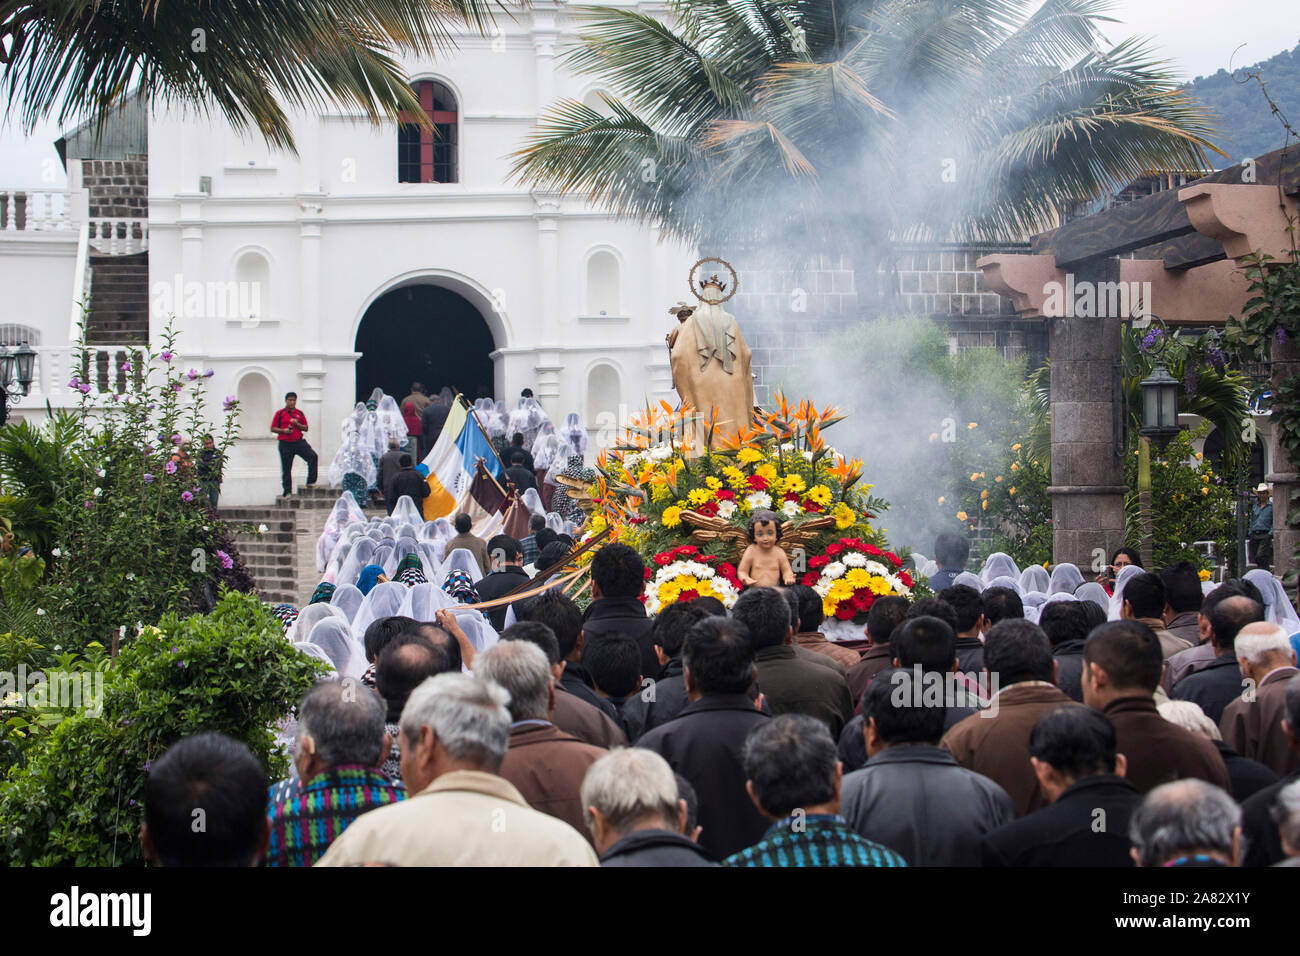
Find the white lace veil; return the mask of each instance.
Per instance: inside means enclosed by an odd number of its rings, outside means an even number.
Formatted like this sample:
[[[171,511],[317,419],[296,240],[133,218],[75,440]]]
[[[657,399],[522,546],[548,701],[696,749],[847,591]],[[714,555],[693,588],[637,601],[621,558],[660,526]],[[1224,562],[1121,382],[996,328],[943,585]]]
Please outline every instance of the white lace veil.
[[[1120,620],[1123,600],[1122,595],[1124,584],[1131,578],[1139,574],[1144,573],[1143,569],[1134,564],[1130,564],[1122,567],[1116,577],[1113,592],[1109,599],[1108,612],[1108,620]]]
[[[574,450],[574,454],[586,454],[588,443],[587,430],[578,413],[572,412],[567,415],[562,432],[567,442]]]
[[[431,582],[418,584],[408,590],[398,614],[423,622],[430,622],[434,620],[438,610],[458,606],[454,598],[442,591],[438,585]]]
[[[962,585],[974,588],[978,592],[982,592],[986,586],[983,580],[975,574],[969,571],[965,571],[957,575],[953,582],[954,586],[958,585]]]
[[[339,676],[345,678],[359,678],[366,670],[366,661],[360,643],[354,639],[347,623],[337,618],[330,617],[319,622],[313,627],[306,641],[321,648],[334,666]]]
[[[1282,582],[1274,575],[1264,569],[1259,568],[1248,571],[1243,578],[1254,584],[1260,591],[1265,603],[1266,620],[1283,628],[1289,635],[1300,631],[1300,617],[1286,592]]]
[[[540,495],[536,488],[529,488],[523,493],[522,498],[523,502],[528,508],[531,514],[536,515],[545,515],[545,510]]]
[[[1020,578],[1020,585],[1024,593],[1039,592],[1045,594],[1049,592],[1050,580],[1047,570],[1040,565],[1032,564],[1023,569]]]
[[[378,583],[365,597],[352,622],[351,633],[358,643],[363,642],[366,630],[373,621],[398,614],[404,598],[408,590],[405,584],[393,581]]]
[[[304,607],[287,632],[287,638],[293,643],[306,642],[315,624],[332,617],[346,622],[347,618],[345,613],[341,608],[321,602]]]
[[[997,577],[1008,576],[1016,579],[1018,585],[1020,570],[1012,558],[1003,552],[994,552],[988,556],[983,565],[980,575],[981,579],[987,584]]]
[[[392,516],[399,523],[408,523],[418,525],[422,524],[424,520],[423,516],[409,495],[401,495],[396,502]]]
[[[436,583],[441,587],[453,569],[458,569],[466,572],[475,584],[484,577],[477,560],[469,550],[461,548],[452,550],[446,557],[439,569]]]
[[[331,598],[330,604],[342,611],[349,624],[355,616],[364,600],[364,596],[353,583],[338,584]]]
[[[1073,595],[1084,582],[1083,576],[1076,565],[1068,562],[1064,562],[1055,566],[1051,573],[1048,590],[1049,595],[1057,593],[1067,593]]]

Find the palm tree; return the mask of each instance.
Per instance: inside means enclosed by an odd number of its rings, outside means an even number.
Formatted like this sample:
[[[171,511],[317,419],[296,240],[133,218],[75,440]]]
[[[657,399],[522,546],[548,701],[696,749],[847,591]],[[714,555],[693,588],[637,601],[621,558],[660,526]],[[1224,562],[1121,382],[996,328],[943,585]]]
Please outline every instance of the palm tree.
[[[1095,197],[1157,169],[1203,169],[1210,130],[1205,113],[1185,97],[1166,68],[1137,40],[1101,50],[1104,0],[1049,0],[1033,12],[1030,0],[676,0],[672,26],[632,10],[603,7],[573,8],[585,29],[566,62],[579,73],[597,77],[612,90],[602,111],[569,99],[553,105],[513,159],[517,180],[545,189],[581,193],[614,213],[658,225],[674,236],[703,244],[749,242],[853,251],[858,271],[873,274],[882,251],[894,240],[1014,240],[1053,224],[1060,210]]]
[[[53,113],[61,124],[83,112],[101,118],[137,85],[148,97],[210,113],[213,107],[237,130],[256,129],[272,146],[293,151],[294,143],[285,107],[318,107],[328,101],[364,112],[373,122],[407,113],[419,118],[423,113],[394,55],[404,49],[424,56],[451,45],[450,23],[465,23],[482,32],[503,0],[231,0],[165,3],[161,0],[0,0],[0,63],[6,64],[0,86],[7,95],[7,109],[19,116],[26,131]]]

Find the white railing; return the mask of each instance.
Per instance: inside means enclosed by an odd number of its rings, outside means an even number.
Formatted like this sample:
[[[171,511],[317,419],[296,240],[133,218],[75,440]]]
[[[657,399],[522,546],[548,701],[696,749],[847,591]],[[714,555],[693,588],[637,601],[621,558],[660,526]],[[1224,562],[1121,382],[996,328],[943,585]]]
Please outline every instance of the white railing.
[[[88,311],[92,290],[92,271],[89,255],[89,224],[83,221],[78,230],[78,246],[74,270],[74,284],[72,294],[70,312],[70,321],[68,339],[75,342],[80,336],[80,327]]]
[[[142,366],[135,358],[144,351],[142,346],[106,345],[87,347],[87,360],[83,369],[76,346],[36,346],[37,357],[34,364],[32,385],[29,394],[14,403],[18,408],[34,409],[43,407],[47,400],[53,408],[75,407],[82,401],[82,391],[70,384],[75,376],[79,384],[89,386],[88,397],[96,404],[103,403],[111,408],[110,396],[120,394],[128,389],[135,374],[134,369]],[[159,381],[162,373],[155,368],[150,378]],[[130,361],[134,367],[131,371],[123,370],[122,365]]]
[[[119,217],[115,218],[90,218],[89,223],[89,242],[94,251],[101,254],[116,255],[127,255],[145,251],[148,247],[148,228],[146,219]]]
[[[75,192],[68,190],[27,190],[0,187],[0,232],[36,232],[67,231],[75,228],[77,218],[74,211],[75,203]]]

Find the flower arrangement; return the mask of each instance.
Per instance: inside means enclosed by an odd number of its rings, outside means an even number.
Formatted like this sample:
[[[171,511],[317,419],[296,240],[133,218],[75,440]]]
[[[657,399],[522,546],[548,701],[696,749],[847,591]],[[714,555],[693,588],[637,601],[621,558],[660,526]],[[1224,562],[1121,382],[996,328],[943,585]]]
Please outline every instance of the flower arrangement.
[[[679,546],[653,556],[645,571],[646,585],[641,597],[649,614],[655,614],[665,606],[680,601],[689,601],[702,597],[715,597],[728,609],[734,604],[742,588],[735,566],[712,555],[705,554],[693,546]]]
[[[808,561],[809,571],[802,576],[801,583],[812,587],[823,598],[823,609],[826,616],[846,621],[865,616],[877,597],[885,595],[911,596],[914,585],[913,579],[902,567],[902,559],[897,555],[859,538],[845,537],[833,542],[826,547],[824,553]]]

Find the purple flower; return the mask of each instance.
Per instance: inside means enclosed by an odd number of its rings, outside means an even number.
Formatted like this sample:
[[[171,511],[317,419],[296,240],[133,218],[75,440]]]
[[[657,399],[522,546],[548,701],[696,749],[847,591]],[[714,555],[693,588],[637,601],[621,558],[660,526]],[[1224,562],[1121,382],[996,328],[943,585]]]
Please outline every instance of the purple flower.
[[[171,440],[173,444],[179,445],[183,443],[183,436],[178,433],[171,435]]]
[[[177,470],[176,463],[170,460],[165,464],[164,469],[167,474],[174,474]]]
[[[177,392],[183,390],[184,385],[180,381],[172,383],[171,387]],[[152,404],[150,408],[154,407]]]
[[[154,474],[148,473],[143,474],[143,479],[146,484],[153,482],[155,478]]]
[[[1284,344],[1287,338],[1286,332],[1284,328],[1279,327],[1276,334],[1276,340],[1279,345]]]
[[[175,355],[170,349],[165,349],[158,355],[164,362],[169,363]]]
[[[215,374],[215,369],[208,369],[204,371],[203,376],[206,378],[212,378]]]
[[[190,381],[193,381],[198,378],[200,373],[195,368],[190,368],[186,374]]]
[[[216,553],[223,567],[228,570],[233,569],[233,558],[222,550],[218,549]]]
[[[181,661],[176,663],[178,668],[182,668],[185,666],[185,662]]]
[[[175,652],[178,650],[178,646],[174,645],[171,648],[171,652]]]
[[[128,361],[123,363],[120,367],[121,371],[125,372],[129,372],[133,370],[132,362]]]
[[[233,395],[227,395],[223,401],[223,409],[227,411],[231,410],[236,401],[236,397]]]
[[[148,772],[149,772],[151,768],[151,760],[147,760],[143,768]]]
[[[134,799],[130,799],[132,800],[129,800],[129,806],[133,806],[136,804],[135,803]],[[147,764],[146,766],[146,770],[148,770]]]
[[[188,502],[192,501],[194,496],[189,490],[182,492],[181,497],[183,501]]]
[[[78,386],[78,390],[84,395],[90,394],[91,389],[90,385],[86,384],[81,384],[83,385]]]
[[[74,375],[68,383],[68,387],[74,389],[78,388],[81,384],[78,376]]]
[[[90,500],[86,500],[84,503],[84,508],[89,509],[94,508],[94,502]]]

